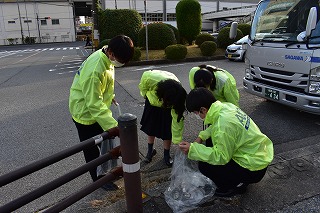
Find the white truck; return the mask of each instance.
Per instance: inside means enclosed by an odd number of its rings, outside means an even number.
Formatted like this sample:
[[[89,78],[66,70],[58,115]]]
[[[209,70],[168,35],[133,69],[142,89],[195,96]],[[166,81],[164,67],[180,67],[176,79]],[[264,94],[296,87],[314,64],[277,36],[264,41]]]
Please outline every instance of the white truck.
[[[320,114],[320,24],[319,20],[320,9],[318,0],[261,0],[258,5],[253,18],[245,58],[246,69],[243,84],[246,91],[252,94],[304,111],[315,114]],[[237,23],[233,23],[230,32],[230,38],[235,37]]]

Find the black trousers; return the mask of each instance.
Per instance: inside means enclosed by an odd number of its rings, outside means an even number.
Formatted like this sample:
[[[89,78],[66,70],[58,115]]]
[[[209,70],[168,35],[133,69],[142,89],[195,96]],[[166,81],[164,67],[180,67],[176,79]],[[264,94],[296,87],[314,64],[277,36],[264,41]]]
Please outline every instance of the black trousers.
[[[264,176],[266,172],[267,168],[261,170],[255,171],[251,171],[242,167],[235,162],[235,161],[232,160],[225,165],[213,165],[203,162],[199,162],[199,168],[200,172],[209,178],[215,183],[218,188],[226,189],[230,189],[235,187],[239,184],[242,183],[247,184],[256,183],[260,181]]]
[[[202,174],[209,178],[215,183],[218,188],[226,189],[230,189],[235,187],[241,183],[247,184],[256,183],[260,181],[264,176],[266,172],[267,168],[261,170],[255,171],[251,171],[247,169],[242,167],[233,160],[232,159],[225,165],[214,165],[199,161],[199,169]],[[211,147],[213,146],[211,138],[206,140],[206,146]]]
[[[91,125],[85,125],[78,123],[77,122],[73,120],[78,131],[79,138],[81,142],[86,140],[97,135],[102,133],[104,131],[98,123],[95,123]],[[100,146],[100,144],[97,146],[93,146],[89,148],[83,150],[84,156],[87,163],[99,157],[100,155],[100,151],[98,146]],[[97,167],[93,168],[94,169],[89,170],[89,172],[93,181],[95,181],[98,179],[97,174]]]

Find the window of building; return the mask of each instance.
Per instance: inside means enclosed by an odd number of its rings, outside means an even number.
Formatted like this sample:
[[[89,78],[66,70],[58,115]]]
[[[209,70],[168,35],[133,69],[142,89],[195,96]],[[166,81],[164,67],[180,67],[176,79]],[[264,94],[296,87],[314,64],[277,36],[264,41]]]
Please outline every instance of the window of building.
[[[47,20],[41,20],[41,25],[47,25]]]
[[[8,21],[8,24],[14,24],[16,22],[14,21]]]
[[[32,23],[32,20],[24,20],[24,23]]]
[[[60,23],[59,24],[59,19],[52,19],[52,25],[59,25]]]

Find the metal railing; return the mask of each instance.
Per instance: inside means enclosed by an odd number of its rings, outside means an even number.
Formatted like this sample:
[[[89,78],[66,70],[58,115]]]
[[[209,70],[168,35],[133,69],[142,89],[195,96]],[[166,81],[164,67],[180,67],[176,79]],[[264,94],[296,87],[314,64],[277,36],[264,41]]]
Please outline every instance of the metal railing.
[[[140,168],[138,145],[137,126],[137,118],[131,114],[127,113],[122,115],[118,119],[119,123],[120,141],[120,145],[107,153],[64,175],[26,194],[21,196],[14,200],[0,207],[0,212],[5,213],[14,211],[36,199],[61,186],[66,183],[87,172],[92,168],[97,166],[111,159],[117,159],[121,154],[122,158],[122,166],[114,168],[103,177],[81,189],[81,190],[73,194],[43,212],[58,212],[66,208],[102,186],[106,183],[117,179],[123,176],[125,184],[126,197],[128,212],[142,212],[142,198]],[[0,176],[0,187],[4,186],[30,174],[68,157],[92,146],[96,146],[104,140],[111,137],[107,131],[60,152],[35,162],[16,170]]]

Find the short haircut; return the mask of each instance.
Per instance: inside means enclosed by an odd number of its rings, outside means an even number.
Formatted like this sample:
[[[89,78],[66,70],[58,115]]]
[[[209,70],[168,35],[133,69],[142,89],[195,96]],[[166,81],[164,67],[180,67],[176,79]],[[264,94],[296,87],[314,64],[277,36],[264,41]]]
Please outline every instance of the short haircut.
[[[209,109],[210,107],[216,100],[211,91],[205,88],[201,87],[202,88],[196,88],[190,91],[191,92],[187,95],[186,102],[186,107],[189,112],[200,111],[201,106],[202,107],[206,107],[204,108]]]
[[[127,36],[123,35],[119,35],[114,37],[109,41],[108,47],[108,51],[110,49],[113,53],[115,57],[119,60],[120,63],[126,63],[130,61],[133,56],[134,52],[134,48],[133,41]]]

